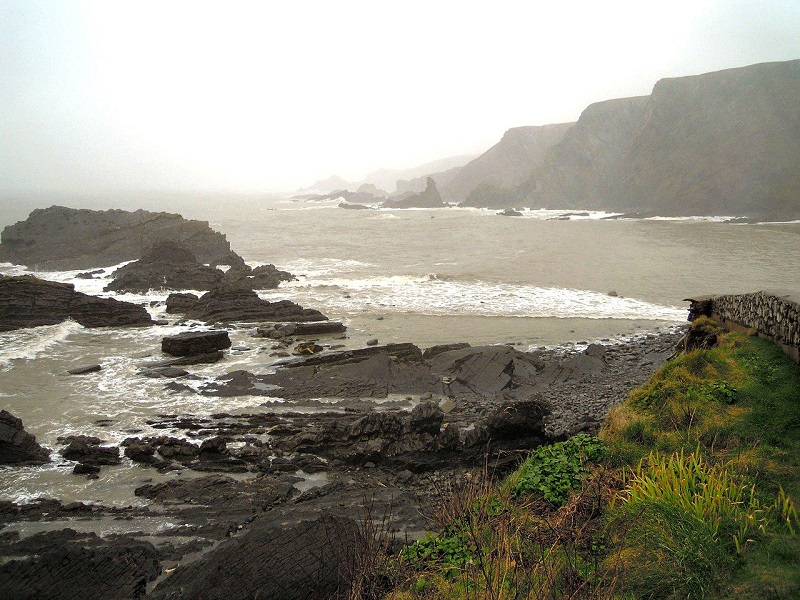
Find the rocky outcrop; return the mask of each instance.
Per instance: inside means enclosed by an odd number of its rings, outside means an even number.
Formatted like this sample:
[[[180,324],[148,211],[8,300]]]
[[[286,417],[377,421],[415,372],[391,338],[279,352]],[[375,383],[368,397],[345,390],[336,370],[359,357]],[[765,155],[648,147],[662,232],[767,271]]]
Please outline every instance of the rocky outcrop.
[[[170,295],[167,300],[167,312],[183,312],[187,318],[203,321],[207,323],[256,322],[319,321],[327,320],[326,316],[314,309],[306,309],[288,300],[272,302],[261,299],[255,291],[237,286],[223,286],[210,291],[192,302],[189,294]]]
[[[223,283],[227,277],[221,270],[201,264],[189,248],[171,241],[162,241],[149,248],[141,258],[118,269],[113,274],[114,280],[105,287],[105,291],[145,293],[151,290],[174,290],[178,289],[209,290]]]
[[[243,265],[243,259],[231,251],[230,245],[223,234],[213,231],[207,222],[188,220],[177,214],[148,212],[143,210],[132,212],[120,210],[100,211],[53,206],[46,209],[34,209],[26,220],[5,228],[0,236],[0,261],[6,261],[44,270],[66,270],[108,266],[141,258],[153,244],[167,240],[177,242],[191,248],[199,261],[213,266],[217,264]]]
[[[426,187],[424,191],[418,194],[412,194],[400,199],[389,199],[381,205],[385,208],[394,208],[398,209],[413,208],[440,208],[446,206],[443,201],[435,182],[430,176],[426,181]]]
[[[196,331],[185,332],[171,336],[164,337],[162,340],[162,351],[168,354],[179,357],[210,354],[231,347],[231,341],[227,331],[221,330],[214,330],[210,331]]]
[[[476,206],[475,199],[468,199],[470,192],[482,184],[497,189],[512,189],[526,181],[531,175],[534,168],[542,163],[548,150],[562,139],[574,123],[564,123],[539,126],[516,127],[508,130],[497,144],[466,165],[447,183],[441,186],[442,195],[451,201],[459,202],[466,206]],[[504,208],[502,204],[494,207]]]
[[[6,410],[0,410],[0,465],[35,465],[49,462],[49,451],[38,444],[35,437],[24,429],[22,420],[14,416]]]
[[[68,445],[61,450],[61,456],[65,459],[78,462],[72,471],[76,474],[96,475],[103,466],[120,464],[119,449],[112,446],[103,446],[103,439],[91,436],[80,435],[57,439],[60,442]]]
[[[237,266],[227,271],[226,276],[226,284],[251,289],[258,290],[273,289],[278,287],[281,282],[293,281],[297,279],[291,273],[277,269],[274,264],[267,264],[252,268],[247,265]],[[193,288],[196,289],[206,289],[204,288]]]
[[[7,277],[0,275],[0,332],[22,328],[56,324],[71,318],[86,327],[103,327],[140,326],[151,325],[153,322],[146,309],[138,305],[109,298],[100,298],[74,291],[74,285],[41,280],[32,276]]]
[[[251,289],[274,289],[282,282],[296,279],[291,273],[279,270],[272,264],[252,268],[242,262],[232,267],[226,272],[200,263],[192,251],[184,245],[170,241],[162,241],[149,248],[140,259],[117,269],[113,274],[114,280],[105,287],[105,291],[144,293],[150,290],[210,290],[220,286],[229,285]]]

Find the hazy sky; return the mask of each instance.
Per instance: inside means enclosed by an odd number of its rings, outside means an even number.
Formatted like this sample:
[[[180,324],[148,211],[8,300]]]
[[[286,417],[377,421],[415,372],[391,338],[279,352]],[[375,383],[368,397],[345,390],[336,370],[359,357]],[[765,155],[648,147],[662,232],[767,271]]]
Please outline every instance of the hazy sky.
[[[761,62],[800,58],[800,0],[627,2],[523,1],[323,1],[201,2],[0,0],[0,195],[19,191],[89,193],[166,190],[247,191],[293,189],[333,174],[357,180],[378,167],[403,168],[451,155],[484,152],[508,127],[573,121],[590,102],[648,93],[657,80]]]

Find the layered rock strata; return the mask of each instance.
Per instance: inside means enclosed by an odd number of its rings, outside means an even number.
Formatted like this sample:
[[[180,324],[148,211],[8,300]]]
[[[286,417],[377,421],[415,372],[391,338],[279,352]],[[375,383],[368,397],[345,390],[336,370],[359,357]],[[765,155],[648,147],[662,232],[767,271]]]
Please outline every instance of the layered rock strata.
[[[0,332],[29,327],[57,324],[71,318],[86,327],[99,327],[144,326],[154,324],[149,314],[142,306],[109,298],[100,298],[76,292],[73,285],[42,280],[32,276],[22,276],[8,277],[0,275]]]

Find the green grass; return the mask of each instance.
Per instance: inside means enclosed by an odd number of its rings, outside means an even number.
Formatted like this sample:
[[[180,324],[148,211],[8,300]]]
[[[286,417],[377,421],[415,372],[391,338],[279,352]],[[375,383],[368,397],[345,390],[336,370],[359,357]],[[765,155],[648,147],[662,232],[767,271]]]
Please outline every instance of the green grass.
[[[515,472],[504,481],[451,501],[438,533],[407,547],[400,555],[392,599],[429,598],[593,598],[606,599],[671,598],[800,598],[800,522],[793,499],[800,496],[800,369],[769,342],[741,334],[724,333],[718,325],[704,319],[693,326],[713,332],[720,342],[714,348],[688,351],[668,363],[608,415],[599,439],[584,435],[534,450]]]

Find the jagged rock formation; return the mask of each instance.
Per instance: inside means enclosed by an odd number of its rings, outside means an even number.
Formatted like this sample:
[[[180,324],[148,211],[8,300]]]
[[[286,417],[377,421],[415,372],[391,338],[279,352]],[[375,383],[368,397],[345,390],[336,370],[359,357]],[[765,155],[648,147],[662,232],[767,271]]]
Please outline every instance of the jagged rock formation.
[[[426,188],[421,194],[412,194],[406,197],[397,199],[390,199],[383,203],[382,207],[389,208],[397,208],[401,209],[408,208],[440,208],[446,206],[443,201],[435,182],[430,176],[426,181]]]
[[[478,198],[469,198],[471,192],[482,185],[497,189],[511,189],[523,183],[530,177],[533,167],[543,162],[546,151],[559,142],[574,124],[570,123],[521,127],[509,129],[498,143],[462,168],[449,182],[443,184],[439,181],[443,196],[452,201],[461,202],[465,206],[485,205],[478,202]],[[500,209],[506,205],[496,205]]]
[[[0,465],[35,465],[49,462],[49,451],[38,444],[34,435],[24,430],[23,421],[5,410],[0,410]]]
[[[232,251],[224,235],[212,230],[207,222],[188,220],[177,214],[157,213],[140,210],[133,212],[118,210],[99,211],[51,206],[51,208],[33,210],[27,219],[5,228],[0,236],[0,260],[46,270],[66,270],[110,266],[126,261],[139,259],[154,243],[166,240],[178,242],[192,248],[199,262],[214,264],[244,265],[244,261]]]
[[[501,187],[486,181],[472,190],[465,205],[499,208],[524,205],[532,208],[587,209],[669,216],[726,215],[782,220],[800,218],[800,122],[796,100],[800,92],[800,60],[768,63],[698,75],[660,80],[650,96],[618,99],[591,104],[560,142],[551,147],[540,164],[530,163],[530,178],[514,188]]]
[[[144,293],[150,290],[182,290],[187,289],[205,291],[228,284],[255,289],[272,289],[278,287],[280,282],[293,280],[294,276],[290,273],[278,270],[274,265],[262,265],[254,269],[243,263],[232,268],[225,273],[214,267],[210,267],[199,262],[192,251],[184,245],[169,241],[163,241],[157,243],[146,251],[142,258],[117,269],[113,274],[114,280],[103,289],[107,291]]]
[[[178,289],[209,290],[225,282],[225,273],[218,269],[204,265],[198,262],[193,252],[184,246],[170,241],[162,241],[149,248],[141,258],[118,269],[113,274],[114,280],[103,289],[107,291],[144,293],[150,290]]]
[[[259,298],[256,292],[246,288],[234,286],[223,286],[210,291],[198,298],[190,294],[171,294],[167,300],[167,312],[172,313],[179,312],[185,314],[186,318],[204,321],[208,323],[257,322],[321,321],[329,319],[318,311],[313,309],[306,309],[288,300],[270,302]]]
[[[71,318],[86,327],[125,326],[138,326],[151,325],[153,322],[148,312],[142,306],[109,298],[100,298],[74,291],[74,285],[41,280],[32,276],[7,277],[0,275],[0,331],[8,331],[22,328],[56,324]]]

